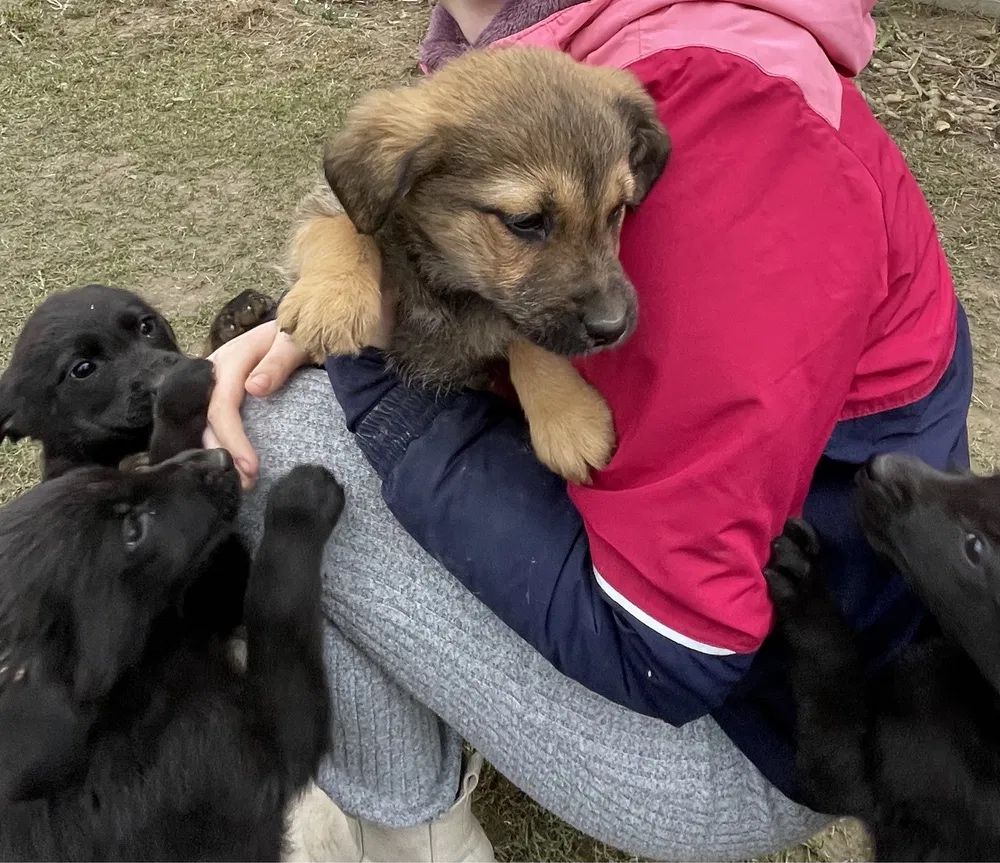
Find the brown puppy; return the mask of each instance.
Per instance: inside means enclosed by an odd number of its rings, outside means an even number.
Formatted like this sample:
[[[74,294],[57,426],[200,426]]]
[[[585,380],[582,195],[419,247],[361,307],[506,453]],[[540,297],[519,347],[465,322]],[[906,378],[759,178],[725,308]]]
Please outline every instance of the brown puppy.
[[[622,71],[585,66],[556,51],[523,48],[469,53],[418,85],[369,94],[349,114],[342,130],[330,143],[324,165],[329,189],[319,189],[306,200],[291,248],[289,267],[295,284],[278,309],[279,323],[313,354],[356,352],[379,319],[379,275],[396,293],[396,326],[388,355],[407,378],[439,387],[486,385],[491,365],[506,356],[538,456],[553,469],[577,483],[608,462],[615,442],[610,414],[599,394],[583,381],[566,358],[616,346],[633,331],[637,314],[635,293],[618,260],[619,236],[625,209],[641,201],[665,166],[670,144],[650,98],[632,76]],[[339,218],[338,199],[350,220]]]

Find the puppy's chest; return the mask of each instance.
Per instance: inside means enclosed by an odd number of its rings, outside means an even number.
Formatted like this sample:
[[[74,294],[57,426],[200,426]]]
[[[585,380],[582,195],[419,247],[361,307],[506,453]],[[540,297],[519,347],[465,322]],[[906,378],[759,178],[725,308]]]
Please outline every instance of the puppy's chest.
[[[217,711],[219,704],[238,701],[239,681],[221,652],[213,649],[195,650],[182,643],[172,649],[148,656],[145,661],[131,671],[114,690],[102,724],[108,736],[124,735],[132,739],[134,745],[148,750],[161,736],[173,734],[172,726],[185,723],[188,717],[197,716],[209,710]]]
[[[484,386],[495,363],[505,357],[512,336],[512,330],[506,317],[485,300],[473,294],[438,295],[412,280],[399,295],[396,326],[389,352],[404,375],[426,385],[444,387]]]

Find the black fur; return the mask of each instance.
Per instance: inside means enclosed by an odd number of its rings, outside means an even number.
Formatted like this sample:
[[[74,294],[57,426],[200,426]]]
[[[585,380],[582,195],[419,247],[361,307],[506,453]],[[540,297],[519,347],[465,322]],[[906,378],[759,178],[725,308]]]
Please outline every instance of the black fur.
[[[51,479],[79,466],[154,464],[201,445],[214,378],[210,361],[185,357],[180,351],[170,325],[155,309],[131,292],[95,283],[49,296],[30,316],[17,340],[9,366],[0,379],[0,431],[9,438],[29,437],[42,443],[43,478]],[[210,636],[231,634],[243,617],[243,592],[250,559],[239,538],[233,534],[199,564],[200,578],[194,579],[186,597],[189,625]],[[88,375],[75,377],[71,372],[82,363],[89,363]]]
[[[154,393],[168,371],[184,361],[169,323],[155,310],[133,293],[99,285],[89,285],[49,296],[28,319],[16,343],[9,366],[0,379],[0,434],[14,440],[26,436],[40,441],[43,448],[43,475],[49,479],[75,466],[90,464],[114,466],[126,455],[146,449],[150,436]]]
[[[182,396],[180,382],[210,375],[211,367],[206,361],[187,358],[180,351],[173,332],[165,318],[136,294],[97,283],[50,295],[29,317],[14,347],[9,366],[0,378],[0,438],[33,438],[43,445],[43,478],[53,478],[73,467],[85,465],[117,466],[124,458],[150,449],[156,392],[176,372],[182,377],[173,387],[175,396]],[[206,405],[192,403],[209,393],[200,385],[184,400],[165,403],[167,410],[188,412],[181,423],[166,416],[159,417],[162,435],[180,434],[185,440],[161,439],[154,447],[152,461],[200,444]],[[213,335],[222,331],[226,322],[234,323],[226,332],[227,340],[274,316],[272,302],[257,292],[243,292],[223,306],[212,326]],[[260,315],[234,319],[234,310],[251,301]],[[201,425],[190,421],[200,411]]]
[[[238,478],[224,450],[185,453],[154,467],[132,472],[84,467],[42,484],[0,510],[0,559],[5,563],[0,588],[0,729],[0,860],[278,860],[286,803],[306,784],[325,748],[329,708],[322,664],[319,609],[321,550],[344,505],[337,481],[320,468],[297,468],[275,486],[269,499],[264,536],[252,570],[246,595],[247,665],[245,674],[235,668],[223,641],[194,635],[176,609],[205,552],[229,534],[238,504]]]
[[[319,468],[295,471],[271,492],[265,537],[251,575],[250,556],[232,528],[239,488],[227,455],[185,452],[200,446],[213,379],[211,363],[181,356],[168,324],[136,295],[97,284],[50,297],[28,321],[0,386],[4,433],[40,439],[48,481],[0,512],[0,713],[0,859],[276,859],[280,851],[284,806],[315,769],[327,735],[327,696],[323,681],[317,617],[320,550],[344,502],[337,482]],[[227,640],[245,616],[249,665],[244,678],[229,664]],[[124,548],[126,523],[133,534],[147,524],[142,555]],[[66,373],[82,360],[96,366],[81,378]],[[112,469],[123,458],[137,468],[127,473]]]
[[[799,770],[812,805],[821,811],[859,817],[870,826],[879,860],[1000,860],[1000,530],[1000,478],[938,473],[917,460],[899,456],[880,456],[858,475],[861,520],[871,545],[902,572],[935,617],[941,633],[906,648],[888,667],[867,680],[852,634],[824,586],[819,544],[813,530],[802,521],[791,521],[775,544],[766,574],[777,612],[779,629],[790,649],[792,684],[797,706]]]

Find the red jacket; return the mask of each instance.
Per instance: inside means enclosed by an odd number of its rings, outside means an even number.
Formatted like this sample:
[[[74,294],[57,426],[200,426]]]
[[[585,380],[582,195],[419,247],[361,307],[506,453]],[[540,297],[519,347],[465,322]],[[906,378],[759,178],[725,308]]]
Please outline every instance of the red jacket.
[[[584,516],[599,581],[612,599],[666,636],[705,651],[753,652],[770,629],[771,613],[761,569],[787,515],[801,510],[815,466],[837,422],[910,403],[928,394],[941,377],[954,349],[956,304],[950,273],[927,204],[899,152],[846,75],[858,72],[870,57],[875,36],[868,3],[857,0],[751,0],[743,3],[664,0],[589,0],[569,7],[494,45],[529,44],[559,48],[580,60],[632,70],[652,94],[675,145],[668,170],[624,230],[621,258],[638,291],[641,317],[636,335],[621,348],[578,364],[612,406],[619,437],[618,453],[592,487],[571,489],[572,499]]]

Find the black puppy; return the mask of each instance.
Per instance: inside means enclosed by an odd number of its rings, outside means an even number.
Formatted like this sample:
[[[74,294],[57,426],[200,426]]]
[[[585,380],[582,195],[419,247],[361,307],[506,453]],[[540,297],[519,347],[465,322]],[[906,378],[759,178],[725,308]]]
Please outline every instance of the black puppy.
[[[205,394],[212,367],[205,361],[183,357],[169,323],[152,307],[132,292],[100,285],[89,285],[49,296],[30,316],[14,347],[9,366],[0,379],[0,438],[36,438],[43,446],[43,477],[52,478],[72,467],[84,465],[117,466],[124,457],[149,450],[151,463],[184,449],[200,445],[200,430],[186,423],[187,417],[160,416],[158,425],[169,440],[152,441],[155,395],[175,369],[188,379],[202,382],[194,390],[196,399]],[[183,397],[185,386],[176,381],[173,394],[181,400],[164,400],[165,409],[194,414],[201,406]],[[266,303],[254,305],[261,319],[244,315],[227,332],[228,337],[238,334],[267,319]],[[245,296],[246,291],[223,306],[213,325],[213,333]]]
[[[169,323],[152,307],[132,292],[96,284],[50,295],[30,316],[18,338],[8,367],[0,378],[0,437],[36,439],[42,446],[43,478],[52,479],[75,467],[87,465],[155,464],[186,450],[200,447],[213,385],[213,368],[208,360],[188,358],[181,353]],[[197,564],[198,573],[184,599],[188,624],[206,637],[226,637],[234,631],[242,619],[244,586],[250,559],[239,537],[232,535]],[[224,306],[219,318],[237,301],[238,297]],[[249,328],[253,322],[246,317],[238,325]]]
[[[322,666],[320,623],[320,564],[323,547],[343,507],[343,493],[333,477],[321,468],[297,468],[278,483],[269,496],[264,535],[249,580],[246,599],[247,661],[245,674],[235,671],[221,643],[192,637],[175,610],[199,558],[231,530],[238,500],[238,480],[227,453],[217,450],[185,453],[154,467],[132,472],[85,467],[39,485],[0,510],[0,657],[0,860],[278,860],[286,805],[314,773],[326,743],[329,707]]]
[[[805,522],[791,521],[775,544],[766,574],[777,612],[779,628],[790,648],[792,684],[797,706],[799,768],[812,805],[823,812],[860,817],[870,828],[879,860],[1000,860],[1000,496],[1000,477],[942,474],[915,460],[900,456],[880,456],[858,475],[860,510],[864,530],[873,547],[900,570],[932,613],[942,634],[908,647],[886,669],[867,681],[853,636],[825,588],[817,536]]]
[[[49,296],[29,317],[15,345],[9,366],[0,379],[0,434],[13,440],[29,436],[43,444],[43,477],[52,478],[75,466],[90,464],[116,466],[123,457],[148,448],[152,424],[154,394],[169,370],[184,360],[170,326],[163,317],[133,293],[99,285],[91,285]]]

